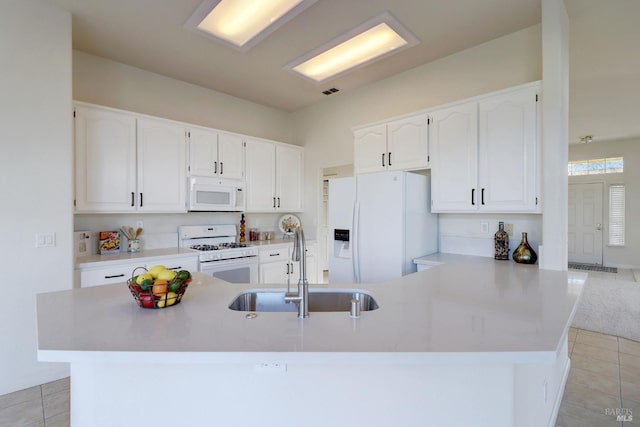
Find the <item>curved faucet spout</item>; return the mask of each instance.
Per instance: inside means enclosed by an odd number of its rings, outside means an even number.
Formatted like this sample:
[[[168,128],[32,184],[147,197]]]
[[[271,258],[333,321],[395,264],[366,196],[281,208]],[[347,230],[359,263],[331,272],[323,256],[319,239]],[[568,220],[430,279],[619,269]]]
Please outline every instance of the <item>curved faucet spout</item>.
[[[303,230],[301,226],[296,226],[294,234],[294,242],[292,254],[292,261],[299,261],[300,271],[297,296],[296,294],[286,296],[285,300],[298,303],[298,317],[305,318],[309,316],[308,305],[308,283],[306,273],[306,244]]]

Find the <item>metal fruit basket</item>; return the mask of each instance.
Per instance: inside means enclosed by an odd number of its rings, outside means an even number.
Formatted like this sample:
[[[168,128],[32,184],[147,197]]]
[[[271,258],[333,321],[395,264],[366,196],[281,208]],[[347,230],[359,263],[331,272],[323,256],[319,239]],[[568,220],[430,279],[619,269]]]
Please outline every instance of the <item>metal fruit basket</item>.
[[[137,275],[135,274],[137,270],[142,269],[146,272],[146,268],[139,267],[133,270],[131,278],[127,280],[127,284],[130,291],[138,305],[143,308],[160,309],[170,307],[179,304],[189,284],[192,280],[190,274],[187,279],[179,279],[176,277],[173,281],[165,283],[158,283],[159,281],[155,281],[151,283],[143,283],[141,284],[136,282]]]

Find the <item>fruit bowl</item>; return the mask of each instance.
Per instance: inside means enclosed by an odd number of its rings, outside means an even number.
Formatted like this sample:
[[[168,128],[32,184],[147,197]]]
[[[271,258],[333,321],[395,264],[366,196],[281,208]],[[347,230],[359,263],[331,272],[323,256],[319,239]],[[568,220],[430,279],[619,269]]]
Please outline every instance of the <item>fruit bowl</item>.
[[[130,291],[138,305],[144,308],[159,309],[168,307],[179,304],[189,284],[192,280],[190,272],[186,270],[181,270],[177,272],[167,269],[163,266],[155,266],[148,270],[143,267],[139,267],[133,270],[132,276],[127,282]],[[135,273],[140,269],[146,272],[136,275]]]

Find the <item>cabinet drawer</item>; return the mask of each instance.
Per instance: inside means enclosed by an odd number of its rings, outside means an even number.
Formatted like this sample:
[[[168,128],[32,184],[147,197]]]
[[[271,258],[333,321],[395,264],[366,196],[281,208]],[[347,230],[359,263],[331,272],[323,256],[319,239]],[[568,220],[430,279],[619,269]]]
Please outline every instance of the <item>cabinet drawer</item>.
[[[198,259],[196,254],[192,257],[182,257],[162,259],[160,258],[146,263],[145,265],[147,269],[149,269],[156,265],[162,265],[171,270],[177,271],[182,270],[186,270],[192,272],[198,271]]]
[[[132,277],[132,271],[140,265],[134,264],[125,264],[127,265],[116,266],[103,269],[80,271],[80,287],[88,287],[125,282]]]
[[[289,259],[289,247],[278,247],[280,248],[266,249],[261,249],[259,252],[259,262],[264,263],[280,261],[287,260]]]

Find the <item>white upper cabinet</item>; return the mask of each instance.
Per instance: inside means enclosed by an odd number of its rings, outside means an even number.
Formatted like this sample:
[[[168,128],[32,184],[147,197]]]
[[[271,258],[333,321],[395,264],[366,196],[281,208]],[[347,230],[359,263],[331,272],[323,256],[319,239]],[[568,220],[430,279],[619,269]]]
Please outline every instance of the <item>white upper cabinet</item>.
[[[387,129],[386,124],[382,124],[356,130],[354,133],[354,170],[355,174],[374,172],[386,170],[387,160]]]
[[[430,139],[432,182],[432,212],[467,212],[472,211],[495,212],[539,212],[538,117],[538,84],[518,88],[432,112],[433,123],[430,127]]]
[[[138,118],[137,131],[138,179],[138,198],[137,203],[138,211],[145,212],[186,212],[186,130],[183,125],[159,119]]]
[[[477,196],[476,192],[477,182],[477,103],[469,103],[448,108],[431,113],[432,123],[430,127],[432,211],[465,211],[477,208]]]
[[[271,212],[275,210],[276,202],[275,198],[276,172],[275,146],[273,143],[250,138],[245,139],[245,163],[247,172],[246,176],[247,188],[246,210],[250,212]]]
[[[298,212],[302,211],[303,159],[303,149],[299,147],[251,138],[245,138],[245,156],[247,191],[246,211],[251,212]]]
[[[530,87],[524,90],[490,97],[479,103],[479,173],[480,207],[495,211],[504,212],[534,211],[537,207],[537,152],[538,148],[537,103],[537,92],[535,87]]]
[[[120,212],[135,211],[136,175],[136,119],[133,115],[93,107],[77,105],[75,109],[75,174],[76,212]]]
[[[387,125],[387,143],[388,155],[387,162],[388,170],[408,170],[423,169],[429,167],[429,156],[428,135],[429,117],[425,114],[418,115],[390,122]]]
[[[427,114],[419,114],[410,117],[359,129],[354,132],[354,169],[356,174],[382,171],[387,170],[409,170],[424,169],[429,167],[428,127],[429,123]]]
[[[226,133],[204,128],[194,128],[189,129],[189,174],[193,175],[215,177],[240,180],[244,179],[244,156],[243,137],[239,135]]]
[[[302,212],[302,207],[303,163],[303,149],[299,147],[288,145],[276,144],[276,209],[285,212]]]
[[[124,213],[129,212],[186,212],[186,146],[185,127],[174,122],[158,119],[140,118],[131,113],[115,111],[110,109],[84,105],[75,105],[76,187],[76,212]]]

